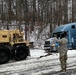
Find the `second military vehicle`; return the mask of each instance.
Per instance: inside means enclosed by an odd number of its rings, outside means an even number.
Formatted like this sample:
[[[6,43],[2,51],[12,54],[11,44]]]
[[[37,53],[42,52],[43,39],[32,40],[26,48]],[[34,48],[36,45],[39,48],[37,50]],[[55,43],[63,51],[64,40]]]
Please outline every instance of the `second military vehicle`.
[[[28,58],[26,57],[30,55],[29,46],[28,47],[29,43],[25,40],[24,41],[23,34],[24,36],[23,32],[21,32],[17,29],[13,30],[0,30],[0,64],[2,64],[6,63],[11,59],[22,60]]]

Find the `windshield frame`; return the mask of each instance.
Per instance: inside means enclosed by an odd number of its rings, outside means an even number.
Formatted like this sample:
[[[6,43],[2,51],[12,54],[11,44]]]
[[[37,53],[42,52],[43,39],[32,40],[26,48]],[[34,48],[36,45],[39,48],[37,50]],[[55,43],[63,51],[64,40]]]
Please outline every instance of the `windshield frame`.
[[[65,31],[60,32],[54,33],[53,32],[52,37],[56,37],[61,39],[62,38],[67,36],[68,34],[67,33],[69,32]]]

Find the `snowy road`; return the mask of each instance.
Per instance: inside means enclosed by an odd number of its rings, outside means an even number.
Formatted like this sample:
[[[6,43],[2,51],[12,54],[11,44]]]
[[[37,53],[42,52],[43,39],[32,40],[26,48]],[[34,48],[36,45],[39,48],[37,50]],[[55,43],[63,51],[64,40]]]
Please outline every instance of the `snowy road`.
[[[40,58],[38,57],[43,56],[47,54],[43,51],[45,50],[31,50],[31,57],[28,57],[27,60],[19,61],[10,63],[10,62],[6,64],[0,65],[0,75],[57,75],[58,74],[59,75],[60,74],[59,70],[60,72],[60,63],[58,59],[58,55],[59,57],[58,53],[53,53],[52,55]],[[76,75],[76,69],[75,71],[76,65],[76,51],[74,50],[72,51],[68,51],[68,60],[67,67],[68,65],[67,71],[67,75]],[[70,70],[71,69],[73,70]]]

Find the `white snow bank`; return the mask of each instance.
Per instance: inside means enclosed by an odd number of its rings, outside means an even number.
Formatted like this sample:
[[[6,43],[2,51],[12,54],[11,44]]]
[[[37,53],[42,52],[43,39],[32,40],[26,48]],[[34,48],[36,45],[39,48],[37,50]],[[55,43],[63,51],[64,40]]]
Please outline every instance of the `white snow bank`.
[[[44,52],[46,51],[39,49],[35,49],[30,51],[31,55],[31,57],[38,57],[46,55],[47,53]],[[76,56],[76,50],[68,50],[67,55],[69,56],[67,57]],[[48,57],[52,58],[50,59],[57,58],[59,57],[59,53],[51,53],[53,54],[47,57],[50,58]]]
[[[41,57],[40,60],[44,60],[53,59],[59,58],[59,53],[52,53],[51,55],[45,56],[46,55],[48,54],[44,52],[46,51],[39,49],[34,49],[36,50],[31,50],[30,54],[31,52],[31,58],[39,58],[40,56],[44,56],[42,58]],[[76,56],[76,50],[68,50],[67,54],[69,58],[70,57]]]
[[[68,50],[68,57],[72,56],[76,56],[76,50]]]
[[[35,49],[30,51],[31,57],[37,57],[48,54],[44,52],[46,51],[39,49]]]

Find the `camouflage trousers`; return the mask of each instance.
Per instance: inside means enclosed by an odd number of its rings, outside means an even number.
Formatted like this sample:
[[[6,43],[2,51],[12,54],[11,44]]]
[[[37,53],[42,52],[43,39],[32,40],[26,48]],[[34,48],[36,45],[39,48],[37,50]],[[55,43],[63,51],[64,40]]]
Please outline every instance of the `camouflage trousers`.
[[[64,55],[60,54],[60,58],[58,59],[60,59],[60,63],[62,71],[66,71],[67,65],[67,53],[62,54]]]

